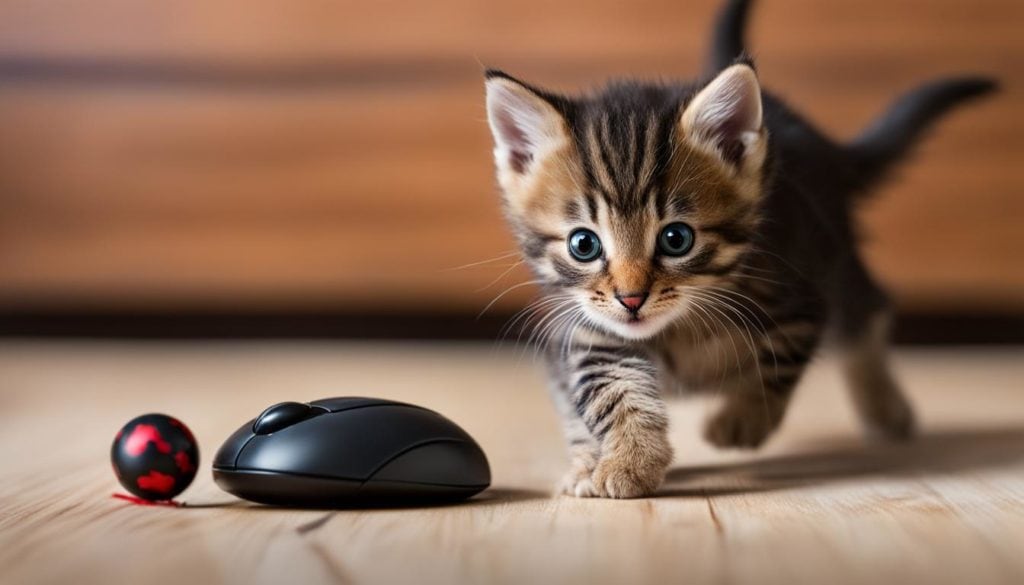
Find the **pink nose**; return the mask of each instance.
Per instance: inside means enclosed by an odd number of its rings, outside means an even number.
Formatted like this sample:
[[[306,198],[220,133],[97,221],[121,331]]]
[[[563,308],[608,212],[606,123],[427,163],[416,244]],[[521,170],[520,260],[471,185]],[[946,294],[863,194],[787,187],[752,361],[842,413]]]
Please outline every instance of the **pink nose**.
[[[632,293],[634,294],[622,295],[616,295],[616,299],[629,311],[632,313],[636,313],[642,306],[648,297],[648,293]]]

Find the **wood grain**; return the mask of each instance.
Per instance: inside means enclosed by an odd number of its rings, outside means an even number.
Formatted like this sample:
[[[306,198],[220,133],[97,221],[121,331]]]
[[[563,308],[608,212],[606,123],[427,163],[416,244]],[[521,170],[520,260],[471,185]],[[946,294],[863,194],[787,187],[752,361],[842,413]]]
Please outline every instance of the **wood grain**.
[[[544,85],[576,91],[611,75],[690,76],[697,70],[716,0],[683,3],[637,2],[546,3],[530,0],[510,5],[453,0],[426,4],[410,2],[251,2],[242,14],[225,1],[162,3],[97,0],[86,10],[74,3],[13,0],[0,8],[0,307],[8,309],[305,309],[478,311],[507,286],[529,278],[516,268],[492,285],[512,261],[464,270],[449,269],[498,256],[512,249],[494,191],[480,80],[481,63],[496,64]],[[759,2],[750,34],[763,81],[837,137],[851,136],[900,91],[921,80],[953,72],[979,71],[1000,77],[1005,89],[997,98],[947,119],[893,184],[865,212],[868,257],[904,307],[917,311],[1024,311],[1023,172],[1017,163],[1024,154],[1024,77],[1018,64],[1024,53],[1024,4],[1012,0],[861,2]],[[523,287],[498,302],[506,308],[521,304],[533,291]]]
[[[712,404],[701,401],[672,402],[672,437],[678,459],[658,497],[628,502],[550,498],[547,494],[565,464],[558,427],[538,372],[516,350],[464,345],[76,343],[6,342],[0,346],[0,458],[5,464],[0,487],[0,581],[7,583],[217,582],[232,583],[666,583],[1021,583],[1024,573],[1019,547],[1024,538],[1024,409],[1021,350],[902,351],[894,362],[919,409],[925,433],[916,442],[899,447],[862,443],[831,359],[827,357],[809,373],[780,434],[759,454],[718,453],[698,440],[701,419]],[[310,511],[265,508],[243,503],[217,490],[209,476],[209,461],[220,442],[242,422],[272,402],[352,393],[376,395],[423,404],[450,416],[479,440],[493,464],[493,488],[463,505],[427,509]],[[171,412],[193,427],[205,459],[195,485],[184,494],[185,509],[138,507],[108,497],[118,487],[106,459],[113,434],[127,419],[146,411]]]

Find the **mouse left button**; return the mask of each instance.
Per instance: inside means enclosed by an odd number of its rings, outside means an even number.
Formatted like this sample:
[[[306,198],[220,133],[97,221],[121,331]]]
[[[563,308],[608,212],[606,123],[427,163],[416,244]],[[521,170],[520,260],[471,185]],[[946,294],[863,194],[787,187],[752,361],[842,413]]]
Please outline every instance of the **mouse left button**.
[[[293,402],[283,402],[267,408],[256,420],[252,427],[252,431],[259,436],[273,433],[288,427],[298,422],[326,413],[326,409],[315,407],[308,404]]]

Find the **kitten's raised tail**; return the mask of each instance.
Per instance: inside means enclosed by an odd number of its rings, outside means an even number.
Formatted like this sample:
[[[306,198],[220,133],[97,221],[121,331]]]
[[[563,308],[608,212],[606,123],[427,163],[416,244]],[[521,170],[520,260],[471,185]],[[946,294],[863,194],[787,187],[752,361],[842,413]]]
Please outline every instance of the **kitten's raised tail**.
[[[907,154],[934,122],[958,105],[992,92],[998,87],[994,79],[977,76],[940,79],[924,84],[901,96],[859,136],[846,147],[857,161],[858,193],[864,193],[866,189],[884,178],[887,172]]]
[[[748,19],[749,10],[752,0],[729,0],[721,9],[715,21],[705,73],[710,76],[733,64],[739,58],[746,53],[745,44],[745,31]]]
[[[909,152],[931,125],[956,106],[994,91],[998,86],[993,79],[977,76],[967,76],[938,80],[922,85],[900,97],[858,137],[845,148],[856,160],[855,192],[863,193],[883,179],[888,171]],[[745,32],[753,0],[728,0],[719,12],[715,23],[706,65],[706,74],[712,75],[731,65],[746,54]]]

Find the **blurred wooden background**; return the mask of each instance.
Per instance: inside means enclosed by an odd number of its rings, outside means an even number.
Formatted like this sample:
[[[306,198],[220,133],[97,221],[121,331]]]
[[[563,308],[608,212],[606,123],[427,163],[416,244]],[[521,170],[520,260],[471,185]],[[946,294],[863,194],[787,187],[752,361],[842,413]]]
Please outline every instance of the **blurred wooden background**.
[[[500,256],[513,248],[498,211],[482,97],[481,64],[498,66],[539,84],[567,90],[590,86],[611,75],[691,77],[699,68],[717,0],[545,2],[252,0],[241,5],[223,0],[90,0],[6,0],[0,7],[0,310],[317,310],[475,313],[503,289],[528,277],[516,269],[488,287],[510,262],[452,271],[458,266]],[[870,260],[907,310],[929,312],[1024,312],[1024,69],[1024,3],[1019,0],[762,0],[755,10],[750,38],[765,83],[837,137],[850,136],[903,90],[924,79],[958,71],[992,73],[1005,84],[1002,95],[947,119],[893,185],[865,212]],[[524,287],[501,300],[505,310],[520,304],[532,293]]]

